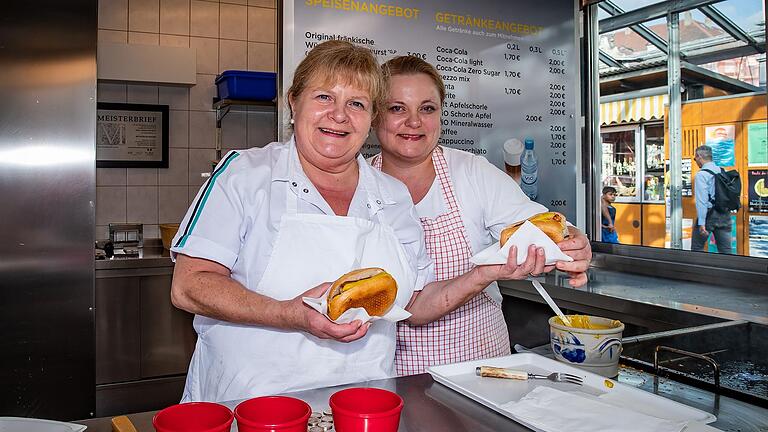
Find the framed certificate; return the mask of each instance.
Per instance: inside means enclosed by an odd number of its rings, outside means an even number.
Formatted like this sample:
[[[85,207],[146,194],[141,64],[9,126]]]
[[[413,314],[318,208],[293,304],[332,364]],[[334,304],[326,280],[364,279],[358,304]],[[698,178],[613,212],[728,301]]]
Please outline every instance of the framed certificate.
[[[97,103],[96,166],[100,168],[168,168],[169,140],[169,109],[167,105],[155,105],[112,103]]]

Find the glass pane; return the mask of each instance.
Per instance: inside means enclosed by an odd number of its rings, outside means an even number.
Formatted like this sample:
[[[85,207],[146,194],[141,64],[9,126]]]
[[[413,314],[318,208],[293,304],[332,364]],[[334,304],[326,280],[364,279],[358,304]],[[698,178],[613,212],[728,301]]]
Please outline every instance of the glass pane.
[[[765,88],[765,67],[766,65],[765,54],[756,54],[754,55],[722,60],[717,62],[708,63],[699,65],[700,66],[728,77],[736,79],[757,87],[761,87]]]
[[[680,14],[679,21],[680,42],[683,49],[700,44],[706,41],[710,43],[725,43],[732,42],[735,40],[716,24],[709,19],[700,10],[691,10]]]
[[[637,194],[637,163],[636,134],[635,129],[612,131],[606,129],[601,135],[603,149],[602,172],[602,185],[615,187],[617,191],[617,197],[626,199],[620,201],[634,200]]]
[[[649,53],[661,53],[658,49],[630,28],[625,28],[600,35],[600,50],[617,60],[632,61],[644,61],[649,55]]]
[[[617,120],[605,121],[601,129],[602,147],[594,150],[601,155],[601,186],[612,186],[617,189],[615,231],[620,243],[647,247],[670,248],[679,241],[683,249],[697,253],[731,253],[746,256],[768,258],[768,128],[766,88],[766,54],[745,54],[743,42],[737,40],[698,9],[680,13],[681,49],[691,63],[704,58],[718,58],[722,60],[698,65],[720,74],[704,76],[684,72],[680,147],[674,152],[680,155],[680,181],[682,199],[678,207],[672,208],[669,193],[672,182],[669,157],[671,152],[667,119],[668,109],[655,110],[659,103],[667,104],[664,75],[632,80],[628,74],[619,87],[604,74],[601,83],[604,95],[611,95],[610,101],[603,102],[601,115],[622,107],[627,111]],[[621,29],[600,36],[600,50],[630,66],[666,58],[659,50],[631,29]],[[712,6],[726,15],[759,43],[765,42],[764,10],[763,0],[729,0]],[[736,211],[712,210],[715,180],[704,169],[738,173],[742,190],[736,196],[741,205]],[[647,28],[666,41],[667,37],[666,17],[644,23]],[[618,5],[628,11],[650,4],[651,0],[615,0]],[[761,89],[758,93],[746,86],[734,85],[733,78]],[[602,209],[597,206],[593,210],[599,218]],[[680,223],[672,223],[672,217],[681,217]],[[680,232],[670,232],[673,224]],[[603,201],[597,196],[594,203]]]
[[[630,11],[636,9],[653,4],[658,3],[658,0],[614,0],[614,3],[625,11]]]
[[[718,10],[725,15],[745,32],[755,35],[755,33],[762,33],[764,38],[764,28],[760,24],[764,19],[763,3],[761,1],[749,0],[728,0],[723,2],[715,3],[712,7]]]
[[[644,185],[643,202],[660,202],[664,200],[664,129],[663,124],[649,124],[644,127],[645,153],[644,158],[645,163],[644,168]]]
[[[657,18],[659,19],[652,20],[644,23],[645,26],[659,37],[666,42],[668,42],[667,25],[666,18]]]

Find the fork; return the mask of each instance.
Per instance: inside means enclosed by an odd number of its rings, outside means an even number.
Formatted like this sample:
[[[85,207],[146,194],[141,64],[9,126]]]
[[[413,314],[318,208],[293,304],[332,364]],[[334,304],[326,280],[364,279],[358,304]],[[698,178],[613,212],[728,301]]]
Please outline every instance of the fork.
[[[576,375],[566,373],[554,372],[547,375],[542,375],[530,373],[523,371],[487,366],[481,366],[476,368],[475,374],[482,377],[489,377],[521,380],[536,379],[546,379],[555,382],[560,382],[578,385],[583,385],[583,378]]]

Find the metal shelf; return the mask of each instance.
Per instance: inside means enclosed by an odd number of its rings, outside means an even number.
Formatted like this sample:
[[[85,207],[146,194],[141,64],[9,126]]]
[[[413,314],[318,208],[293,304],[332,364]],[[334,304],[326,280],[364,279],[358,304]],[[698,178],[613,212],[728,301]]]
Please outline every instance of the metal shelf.
[[[277,105],[275,101],[259,101],[247,100],[225,99],[221,99],[213,98],[213,107],[216,112],[217,128],[221,127],[220,123],[233,106],[247,106],[252,108],[256,108],[256,111],[273,112],[276,110]]]
[[[212,106],[216,114],[216,144],[215,142],[216,157],[212,164],[214,168],[222,156],[222,137],[221,126],[223,118],[228,114],[233,106],[242,106],[249,107],[258,112],[263,112],[267,113],[276,112],[277,104],[275,101],[262,101],[213,98],[213,102]]]

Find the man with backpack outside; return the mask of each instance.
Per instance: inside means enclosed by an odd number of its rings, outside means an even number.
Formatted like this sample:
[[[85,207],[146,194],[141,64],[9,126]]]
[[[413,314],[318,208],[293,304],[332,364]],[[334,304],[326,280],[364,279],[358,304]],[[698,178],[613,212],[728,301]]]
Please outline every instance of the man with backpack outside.
[[[700,169],[695,175],[694,184],[695,203],[697,215],[696,223],[693,228],[691,250],[698,251],[705,250],[707,240],[711,232],[714,236],[718,253],[725,254],[732,254],[732,226],[731,211],[739,209],[741,184],[737,170],[725,172],[712,161],[712,150],[711,146],[701,145],[695,151],[694,160]]]

